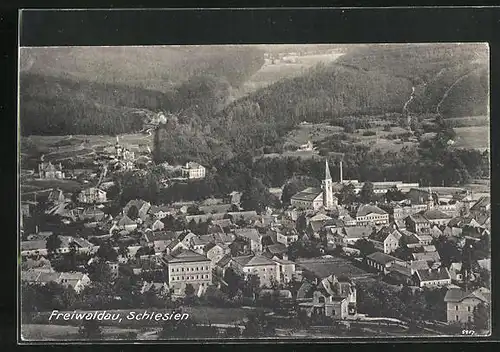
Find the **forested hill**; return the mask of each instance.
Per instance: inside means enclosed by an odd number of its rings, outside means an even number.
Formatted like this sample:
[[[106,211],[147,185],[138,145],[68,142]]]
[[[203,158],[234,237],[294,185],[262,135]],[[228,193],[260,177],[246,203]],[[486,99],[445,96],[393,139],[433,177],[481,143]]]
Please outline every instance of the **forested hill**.
[[[158,47],[52,48],[23,48],[21,52],[20,99],[21,131],[23,135],[114,134],[136,132],[142,128],[141,118],[134,109],[173,112],[183,111],[194,119],[197,115],[211,116],[225,106],[231,99],[232,93],[264,64],[264,53],[257,47],[212,46],[208,47]]]
[[[487,114],[489,75],[489,52],[487,44],[468,43],[464,44],[447,44],[423,44],[411,46],[404,46],[391,44],[376,46],[367,46],[351,50],[338,59],[337,64],[369,71],[375,71],[409,79],[416,88],[415,97],[408,109],[417,113],[436,112],[440,113],[445,117],[457,117]]]
[[[302,76],[277,82],[229,105],[212,122],[214,131],[235,146],[237,151],[267,145],[278,135],[282,135],[302,121],[317,122],[328,121],[332,118],[353,115],[366,115],[393,112],[400,112],[405,102],[411,94],[412,83],[407,79],[380,73],[360,70],[334,65],[318,65]]]
[[[172,46],[158,47],[71,47],[43,48],[22,48],[20,58],[21,72],[36,73],[46,76],[88,81],[106,84],[121,84],[129,86],[166,92],[194,76],[198,76],[207,72],[215,76],[226,79],[232,87],[237,87],[245,82],[251,76],[260,69],[264,62],[264,52],[257,47],[243,46],[188,46],[176,47]]]

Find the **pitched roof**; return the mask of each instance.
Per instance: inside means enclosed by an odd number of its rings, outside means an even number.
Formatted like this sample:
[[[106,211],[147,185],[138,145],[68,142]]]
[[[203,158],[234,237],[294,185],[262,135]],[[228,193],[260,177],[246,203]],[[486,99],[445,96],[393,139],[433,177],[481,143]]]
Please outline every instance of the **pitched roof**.
[[[446,302],[454,302],[458,303],[462,301],[467,298],[471,298],[473,297],[481,300],[486,303],[489,303],[491,299],[491,295],[490,291],[484,288],[480,288],[474,291],[465,291],[460,288],[451,288],[447,290],[444,300]]]
[[[231,215],[234,221],[235,220],[242,218],[245,220],[256,220],[258,217],[258,215],[256,211],[242,211],[238,212],[228,212],[227,214]]]
[[[436,247],[433,245],[425,245],[424,247],[423,245],[424,252],[436,252]]]
[[[358,211],[357,209],[356,217],[360,217],[368,215],[372,213],[383,215],[387,214],[388,213],[377,206],[368,204],[364,204],[359,206]]]
[[[265,257],[266,256],[258,255],[254,255],[256,256],[249,255],[251,256],[243,256],[233,257],[232,259],[236,262],[242,266],[251,266],[270,265],[275,265],[276,263],[270,259]]]
[[[440,280],[451,279],[450,274],[447,268],[440,268],[436,270],[430,269],[424,270],[420,270],[420,269],[416,271],[418,277],[421,282],[433,281]]]
[[[274,254],[278,254],[287,253],[287,248],[284,244],[280,243],[275,243],[277,244],[268,245],[267,248],[269,251],[270,252]]]
[[[368,237],[371,233],[371,228],[366,226],[354,226],[350,227],[345,227],[342,229],[342,233],[344,233],[346,238],[354,239],[359,238]]]
[[[441,260],[440,256],[438,252],[430,252],[426,253],[413,253],[412,255],[415,260],[420,260],[431,261],[436,262]]]
[[[35,250],[46,249],[46,241],[44,240],[35,240],[33,241],[22,241],[21,244],[21,249],[22,251]]]
[[[396,272],[400,274],[405,276],[410,277],[412,276],[412,272],[411,268],[400,265],[400,264],[395,263],[391,265],[389,269],[390,272]]]
[[[399,230],[399,231],[405,238],[408,244],[416,244],[420,243],[420,241],[416,234],[410,231],[404,230]]]
[[[293,195],[291,199],[295,200],[308,201],[312,202],[318,195],[322,194],[322,190],[321,188],[317,188],[309,187]]]
[[[398,261],[399,259],[395,257],[391,256],[381,252],[375,252],[371,254],[366,257],[380,264],[382,264],[384,265],[391,262]]]
[[[411,260],[409,266],[411,270],[427,270],[429,269],[429,265],[427,261],[425,260],[413,260],[412,262]]]
[[[394,235],[397,239],[401,238],[401,234],[396,230],[395,230],[388,226],[384,226],[378,231],[374,233],[370,234],[369,238],[372,240],[380,242],[384,242],[387,238],[390,235]]]
[[[217,266],[222,267],[226,266],[232,259],[231,255],[229,254],[225,254],[216,264]]]
[[[260,243],[262,237],[256,229],[252,228],[245,228],[243,229],[237,229],[235,230],[235,234],[240,237],[243,237],[257,242]]]
[[[417,213],[416,214],[412,214],[407,217],[408,220],[408,218],[410,219],[416,223],[426,223],[430,222],[421,214]]]
[[[449,219],[453,218],[449,215],[437,209],[431,209],[429,210],[425,211],[421,214],[428,220],[448,219]]]
[[[147,242],[162,241],[167,241],[176,239],[177,237],[176,233],[171,231],[159,231],[157,232],[148,232],[144,234],[144,236]]]
[[[482,207],[487,207],[491,205],[491,197],[489,196],[484,196],[480,198],[479,199],[470,209],[470,211],[480,211]]]
[[[125,215],[118,221],[118,225],[121,226],[133,225],[137,223],[136,222],[132,220],[126,215]]]
[[[487,270],[491,270],[491,259],[489,258],[485,259],[482,259],[477,261],[478,265],[482,268]]]
[[[174,256],[165,256],[168,263],[173,263],[196,262],[203,262],[210,261],[206,256],[196,253],[190,250],[183,250],[178,254]]]

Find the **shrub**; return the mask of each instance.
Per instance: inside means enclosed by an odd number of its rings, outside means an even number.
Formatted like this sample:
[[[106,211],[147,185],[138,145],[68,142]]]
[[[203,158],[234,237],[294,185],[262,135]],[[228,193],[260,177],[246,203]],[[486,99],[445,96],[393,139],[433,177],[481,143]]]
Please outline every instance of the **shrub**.
[[[373,136],[377,134],[375,133],[377,132],[373,131],[368,130],[370,131],[364,131],[362,135],[365,136]]]

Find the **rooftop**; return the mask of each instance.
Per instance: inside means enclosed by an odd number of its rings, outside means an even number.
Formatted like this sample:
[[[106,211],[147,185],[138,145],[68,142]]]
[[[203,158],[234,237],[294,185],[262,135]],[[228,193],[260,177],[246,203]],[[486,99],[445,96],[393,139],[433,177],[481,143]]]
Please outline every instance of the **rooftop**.
[[[387,214],[387,212],[378,207],[374,205],[366,204],[362,204],[364,205],[360,205],[357,211],[356,216],[359,217],[365,216],[374,213],[376,214],[383,215]]]
[[[433,281],[450,279],[450,274],[447,268],[442,268],[435,270],[431,269],[423,270],[417,270],[416,272],[418,277],[421,282]]]
[[[292,196],[291,200],[311,201],[313,201],[318,195],[322,194],[322,190],[321,188],[317,188],[309,187],[300,192],[299,192]]]
[[[386,265],[385,264],[397,261],[399,261],[399,259],[395,257],[391,256],[381,252],[375,252],[371,254],[366,257],[368,258],[380,264]]]
[[[165,260],[170,264],[175,264],[189,262],[205,262],[210,261],[206,256],[196,253],[190,250],[183,250],[178,254],[174,256],[168,256],[170,255],[165,256]]]

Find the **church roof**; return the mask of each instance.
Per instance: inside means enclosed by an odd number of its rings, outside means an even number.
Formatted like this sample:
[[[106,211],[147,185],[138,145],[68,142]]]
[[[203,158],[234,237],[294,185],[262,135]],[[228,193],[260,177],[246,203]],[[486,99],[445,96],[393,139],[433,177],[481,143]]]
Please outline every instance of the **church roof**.
[[[291,197],[295,200],[310,201],[312,202],[318,195],[322,194],[322,190],[321,188],[317,188],[309,187]]]

